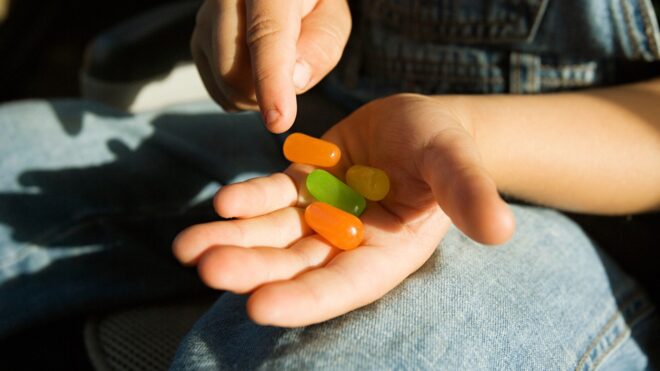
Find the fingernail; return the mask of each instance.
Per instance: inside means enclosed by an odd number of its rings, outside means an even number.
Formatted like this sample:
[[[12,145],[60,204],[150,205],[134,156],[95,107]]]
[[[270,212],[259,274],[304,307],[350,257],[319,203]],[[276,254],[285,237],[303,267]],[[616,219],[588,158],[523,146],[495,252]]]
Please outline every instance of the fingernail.
[[[277,110],[273,109],[267,111],[264,117],[265,121],[268,126],[270,126],[274,125],[281,115],[280,114]]]
[[[294,86],[298,89],[304,89],[308,85],[311,78],[311,69],[308,64],[302,61],[297,61],[294,68],[293,79]]]

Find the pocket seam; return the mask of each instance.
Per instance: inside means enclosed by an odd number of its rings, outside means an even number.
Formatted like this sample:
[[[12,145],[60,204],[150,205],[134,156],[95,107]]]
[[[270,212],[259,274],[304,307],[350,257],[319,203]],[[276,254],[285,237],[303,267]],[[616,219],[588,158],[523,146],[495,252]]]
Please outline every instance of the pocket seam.
[[[644,28],[644,32],[648,39],[649,47],[654,57],[656,58],[660,57],[659,41],[658,38],[659,29],[655,15],[651,16],[650,12],[652,8],[652,4],[649,4],[648,1],[643,0],[644,2],[641,6],[641,13],[645,23]]]
[[[579,360],[575,368],[576,371],[581,370],[596,369],[631,333],[636,324],[654,311],[655,307],[650,303],[641,290],[637,290],[632,297],[616,308],[614,313],[605,324],[593,339]],[[624,326],[620,333],[607,345],[595,358],[592,354],[606,339],[607,335],[616,330],[618,326]],[[641,307],[626,316],[625,312],[634,310],[635,303],[641,303]],[[618,323],[623,320],[623,324]]]
[[[455,32],[443,31],[442,29],[459,26],[466,27],[475,27],[475,25],[481,25],[485,27],[496,27],[499,31],[504,26],[514,24],[525,16],[519,15],[509,20],[460,20],[450,19],[446,20],[434,19],[427,17],[414,17],[415,13],[410,12],[406,12],[404,8],[398,7],[391,3],[382,1],[372,3],[371,9],[377,6],[390,10],[393,13],[398,14],[399,21],[395,21],[396,17],[388,16],[386,11],[378,11],[372,19],[379,20],[384,23],[377,24],[377,26],[385,27],[399,24],[401,29],[406,33],[414,35],[429,34],[425,32],[409,32],[410,24],[421,25],[432,28],[429,39],[434,40],[443,40],[447,39],[451,41],[466,43],[479,43],[483,42],[495,44],[520,43],[518,42],[528,43],[532,41],[535,37],[545,16],[548,4],[550,0],[543,0],[536,6],[532,17],[530,17],[530,26],[526,28],[526,31],[520,34],[510,34],[491,37],[488,37],[488,32],[484,31],[481,36],[475,36],[475,32],[469,32],[466,36],[462,36],[459,29]]]

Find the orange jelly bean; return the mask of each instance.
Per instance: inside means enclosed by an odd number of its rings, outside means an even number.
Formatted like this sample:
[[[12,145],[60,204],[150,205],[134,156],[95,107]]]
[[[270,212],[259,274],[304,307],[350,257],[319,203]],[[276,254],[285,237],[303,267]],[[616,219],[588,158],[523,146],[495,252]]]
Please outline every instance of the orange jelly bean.
[[[310,227],[334,246],[344,250],[349,250],[358,247],[362,241],[364,234],[364,228],[360,219],[351,214],[325,203],[319,202],[314,202],[307,207],[304,214],[305,220]]]
[[[331,167],[337,164],[341,156],[341,151],[336,145],[330,142],[313,137],[300,133],[293,133],[287,137],[283,146],[284,156],[290,161],[296,163],[307,164],[322,167]]]

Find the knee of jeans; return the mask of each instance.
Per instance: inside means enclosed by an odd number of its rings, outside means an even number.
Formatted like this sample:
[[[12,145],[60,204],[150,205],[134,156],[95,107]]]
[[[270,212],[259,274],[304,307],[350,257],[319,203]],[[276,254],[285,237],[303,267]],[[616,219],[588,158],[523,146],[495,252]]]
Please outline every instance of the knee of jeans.
[[[204,361],[206,365],[293,367],[318,367],[341,364],[345,367],[385,369],[414,365],[419,369],[494,368],[506,361],[507,368],[574,368],[619,308],[618,301],[635,291],[635,285],[602,255],[578,226],[557,212],[532,207],[513,207],[518,222],[518,232],[510,242],[501,246],[489,247],[476,244],[455,230],[450,231],[426,264],[391,292],[377,302],[321,324],[297,329],[282,329],[255,326],[245,316],[243,297],[227,295],[200,321],[179,350],[178,362],[189,365]]]
[[[495,246],[485,246],[472,241],[455,228],[446,235],[429,261],[406,282],[410,284],[421,282],[435,287],[460,288],[462,292],[471,291],[473,286],[481,287],[485,285],[490,286],[492,282],[499,282],[502,287],[517,288],[535,285],[542,287],[553,287],[564,283],[594,282],[609,283],[608,275],[615,274],[618,280],[620,272],[608,258],[604,256],[593,242],[576,223],[557,211],[534,207],[512,206],[517,223],[517,229],[512,239],[503,245]]]

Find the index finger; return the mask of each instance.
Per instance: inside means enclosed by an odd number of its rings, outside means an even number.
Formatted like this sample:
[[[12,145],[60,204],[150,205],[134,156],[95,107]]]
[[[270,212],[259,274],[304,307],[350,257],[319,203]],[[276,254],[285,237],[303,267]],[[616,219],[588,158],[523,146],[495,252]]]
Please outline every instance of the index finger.
[[[298,164],[293,164],[282,173],[276,173],[268,176],[251,179],[246,181],[225,186],[219,190],[214,199],[214,208],[219,215],[225,218],[248,218],[262,215],[290,206],[308,204],[308,195],[304,184],[307,174],[312,171],[314,167]]]
[[[296,47],[301,25],[301,6],[299,1],[285,0],[247,0],[246,5],[246,14],[247,20],[246,39],[250,52],[257,99],[260,108],[267,128],[272,132],[279,133],[288,130],[293,123],[296,115],[297,104],[293,77],[296,55]]]

